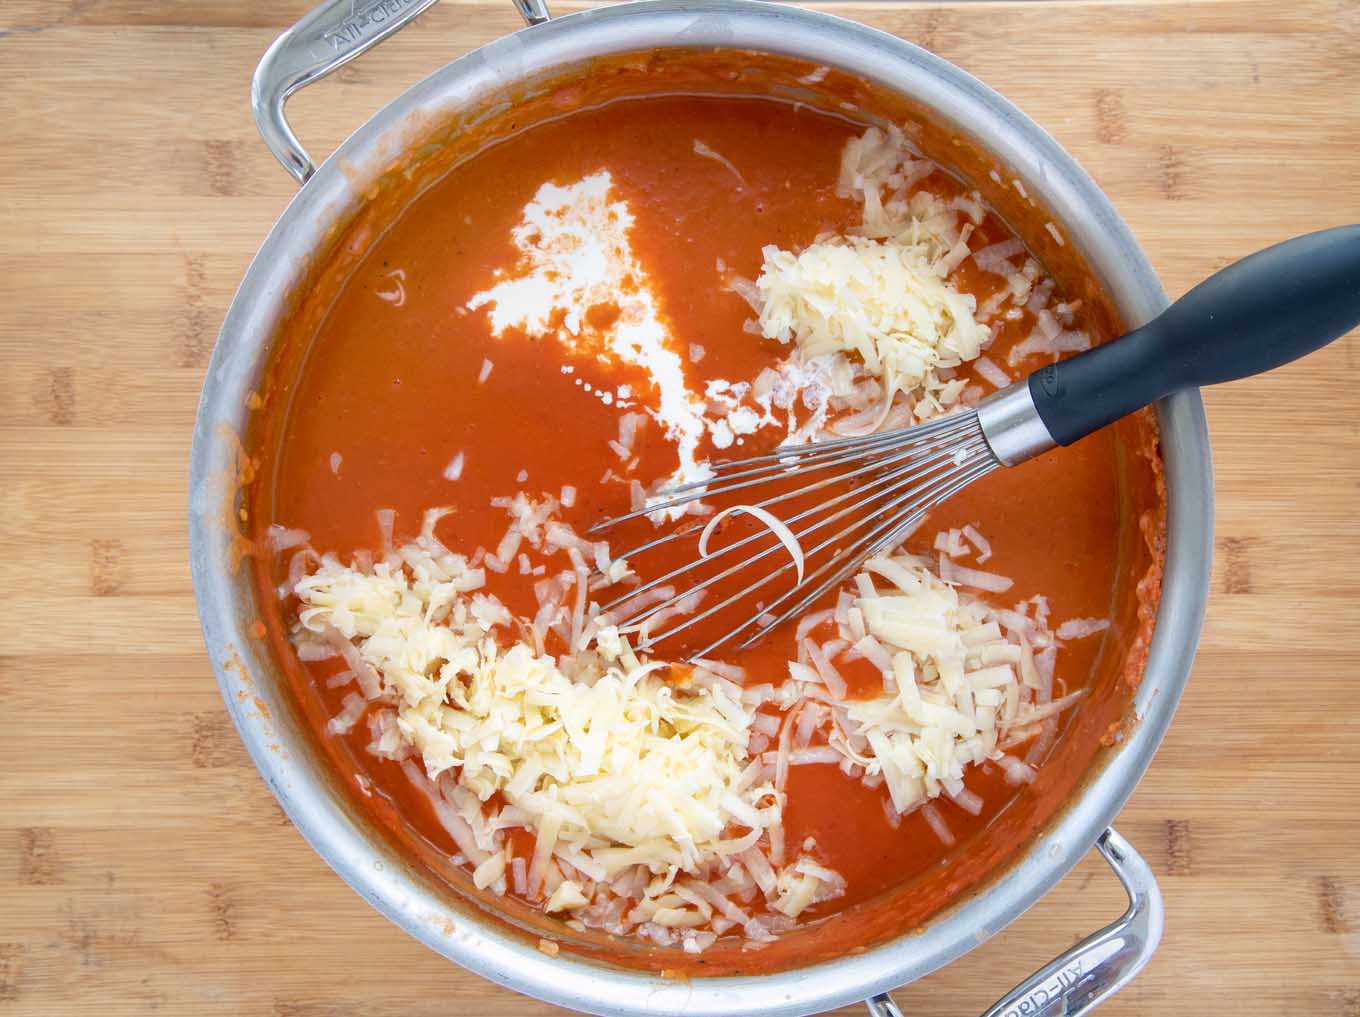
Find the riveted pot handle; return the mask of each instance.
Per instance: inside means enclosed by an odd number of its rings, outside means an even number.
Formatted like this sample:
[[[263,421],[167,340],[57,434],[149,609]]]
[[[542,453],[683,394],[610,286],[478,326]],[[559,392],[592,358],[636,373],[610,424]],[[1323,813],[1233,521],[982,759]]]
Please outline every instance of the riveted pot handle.
[[[305,184],[315,171],[315,166],[288,123],[284,107],[291,94],[330,73],[394,33],[433,5],[437,0],[328,0],[303,17],[275,40],[259,62],[252,80],[251,103],[257,126],[268,148],[299,184]],[[550,19],[545,0],[514,0],[515,6],[530,26]]]
[[[987,1010],[981,1017],[1044,1017],[1061,1014],[1067,1017],[1077,1017],[1090,1011],[1129,982],[1148,962],[1161,939],[1164,917],[1161,893],[1149,866],[1112,827],[1097,840],[1097,848],[1117,874],[1129,897],[1129,907],[1118,920],[1088,937],[1035,973]],[[902,1017],[902,1012],[886,993],[866,1001],[871,1014],[875,1017]]]

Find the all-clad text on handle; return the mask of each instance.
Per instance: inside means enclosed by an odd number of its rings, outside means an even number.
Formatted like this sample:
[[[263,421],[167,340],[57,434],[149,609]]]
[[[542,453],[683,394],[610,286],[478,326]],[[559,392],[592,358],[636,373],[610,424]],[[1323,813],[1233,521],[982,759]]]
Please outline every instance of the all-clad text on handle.
[[[981,1017],[1076,1017],[1086,1014],[1129,982],[1148,962],[1161,939],[1164,917],[1162,898],[1152,870],[1130,844],[1111,828],[1103,833],[1096,846],[1118,876],[1129,897],[1129,907],[1119,919],[1085,939],[1040,969],[987,1010]],[[894,1001],[885,993],[866,1001],[871,1017],[904,1017]]]

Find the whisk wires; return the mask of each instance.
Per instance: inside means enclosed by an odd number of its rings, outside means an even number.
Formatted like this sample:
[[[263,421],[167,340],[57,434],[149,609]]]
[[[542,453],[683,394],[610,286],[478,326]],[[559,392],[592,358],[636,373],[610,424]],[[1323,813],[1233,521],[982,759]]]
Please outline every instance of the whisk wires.
[[[605,613],[621,613],[620,629],[638,635],[639,647],[648,647],[687,632],[748,600],[755,604],[702,649],[686,654],[691,659],[706,657],[716,649],[739,639],[738,648],[750,647],[768,629],[799,616],[827,592],[846,580],[864,560],[902,541],[932,508],[999,466],[978,425],[976,414],[970,411],[903,429],[800,446],[782,447],[769,454],[714,464],[710,478],[674,487],[642,507],[599,524],[590,532],[600,532],[625,521],[682,507],[700,499],[713,501],[754,498],[744,503],[767,510],[782,505],[797,510],[781,520],[797,541],[809,566],[802,578],[769,601],[756,600],[757,594],[798,567],[792,559],[776,567],[755,568],[772,555],[787,551],[768,529],[755,532],[652,578],[604,606]],[[689,524],[618,554],[635,566],[646,554],[673,542],[696,537],[701,527]],[[696,580],[629,615],[628,603],[673,581],[692,577]],[[694,614],[684,606],[712,592],[720,598]],[[733,593],[719,587],[741,584]]]

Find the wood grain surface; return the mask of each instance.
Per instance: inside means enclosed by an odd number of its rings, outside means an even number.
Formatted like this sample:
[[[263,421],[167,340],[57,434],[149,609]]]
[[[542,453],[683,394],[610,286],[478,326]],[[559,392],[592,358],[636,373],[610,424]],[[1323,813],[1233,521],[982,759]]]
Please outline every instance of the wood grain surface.
[[[427,1015],[550,1014],[552,1008],[499,989],[447,963],[384,921],[334,876],[286,821],[246,758],[219,699],[197,627],[186,560],[186,461],[201,376],[233,287],[294,188],[259,142],[247,108],[248,77],[267,43],[306,8],[299,0],[6,0],[0,7],[0,833],[0,1014]],[[1174,729],[1117,825],[1153,864],[1167,898],[1167,935],[1151,966],[1101,1013],[1360,1015],[1360,521],[1360,337],[1354,336],[1272,376],[1207,393],[1219,497],[1214,587],[1202,649]],[[1068,146],[1113,198],[1174,295],[1230,260],[1289,235],[1360,218],[1360,6],[1355,2],[844,4],[833,9],[936,50],[1007,94]],[[1038,965],[1112,917],[1123,904],[1112,875],[1090,857],[1021,921],[953,966],[896,993],[908,1015],[974,1014]],[[446,0],[407,31],[292,102],[293,122],[318,156],[408,84],[456,55],[518,27],[510,3]]]

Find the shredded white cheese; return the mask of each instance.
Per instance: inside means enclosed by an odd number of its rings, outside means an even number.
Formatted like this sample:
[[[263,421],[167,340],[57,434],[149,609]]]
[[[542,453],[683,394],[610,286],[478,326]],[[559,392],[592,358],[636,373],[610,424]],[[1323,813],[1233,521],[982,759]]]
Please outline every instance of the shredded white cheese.
[[[377,297],[398,307],[404,306],[406,297],[404,284],[406,277],[405,270],[398,268],[385,273],[383,279],[391,281],[388,288],[374,291]]]
[[[910,190],[934,165],[916,158],[901,132],[872,129],[849,143],[843,154],[840,194],[860,197],[864,204],[863,224],[857,235],[825,237],[796,254],[771,245],[763,248],[763,267],[757,282],[760,330],[765,337],[796,344],[805,357],[856,353],[870,374],[883,380],[884,392],[880,418],[886,416],[896,392],[919,394],[917,416],[924,418],[958,403],[964,383],[938,375],[937,370],[956,367],[978,357],[991,332],[975,319],[975,299],[949,283],[947,275],[968,253],[967,240],[972,224],[958,225],[958,214],[925,190]]]
[[[803,582],[805,563],[805,556],[797,537],[785,523],[767,510],[755,505],[735,505],[722,510],[712,517],[701,533],[698,543],[698,551],[701,558],[709,557],[708,543],[715,529],[722,520],[733,514],[740,513],[748,514],[758,519],[772,532],[788,551],[796,568],[797,582]]]
[[[371,677],[364,699],[349,700],[334,728],[342,731],[373,702],[374,751],[401,760],[404,745],[414,749],[423,766],[406,772],[426,792],[480,886],[504,893],[512,878],[548,912],[572,913],[586,922],[700,950],[741,917],[744,936],[762,939],[807,907],[843,893],[844,881],[805,855],[781,870],[765,895],[773,914],[757,920],[734,906],[715,906],[714,881],[750,886],[750,857],[774,858],[784,802],[765,769],[747,756],[756,711],[728,681],[704,670],[708,678],[679,689],[665,679],[666,664],[639,659],[619,633],[577,613],[571,636],[588,649],[558,658],[516,638],[536,623],[513,617],[484,591],[485,573],[434,538],[435,511],[419,537],[376,560],[363,554],[347,565],[329,553],[292,585],[299,604],[295,642],[336,647],[352,669]],[[584,555],[597,549],[551,517],[554,500],[534,502],[521,496],[505,502],[514,524],[502,547],[508,560],[521,546],[568,555],[576,564],[577,604],[584,604]],[[504,831],[517,825],[535,833],[535,849],[528,859],[512,857]],[[555,616],[561,596],[545,586],[542,600]],[[605,559],[605,574],[621,574]]]
[[[724,167],[733,175],[737,182],[737,186],[741,188],[745,186],[745,180],[738,168],[728,159],[697,138],[693,142],[693,151],[699,156],[713,160]]]
[[[841,702],[844,719],[830,737],[830,743],[869,780],[882,776],[896,812],[907,813],[943,793],[971,812],[982,802],[962,785],[967,768],[990,759],[1000,761],[1008,747],[1035,737],[1044,722],[1078,699],[1079,693],[1050,702],[1052,674],[1045,689],[1034,662],[1033,643],[1051,645],[1053,637],[1041,620],[1016,611],[1005,617],[982,601],[962,593],[933,574],[923,561],[907,554],[870,558],[855,581],[860,595],[852,601],[873,644],[863,646],[859,654],[892,667],[883,694],[873,699]]]

